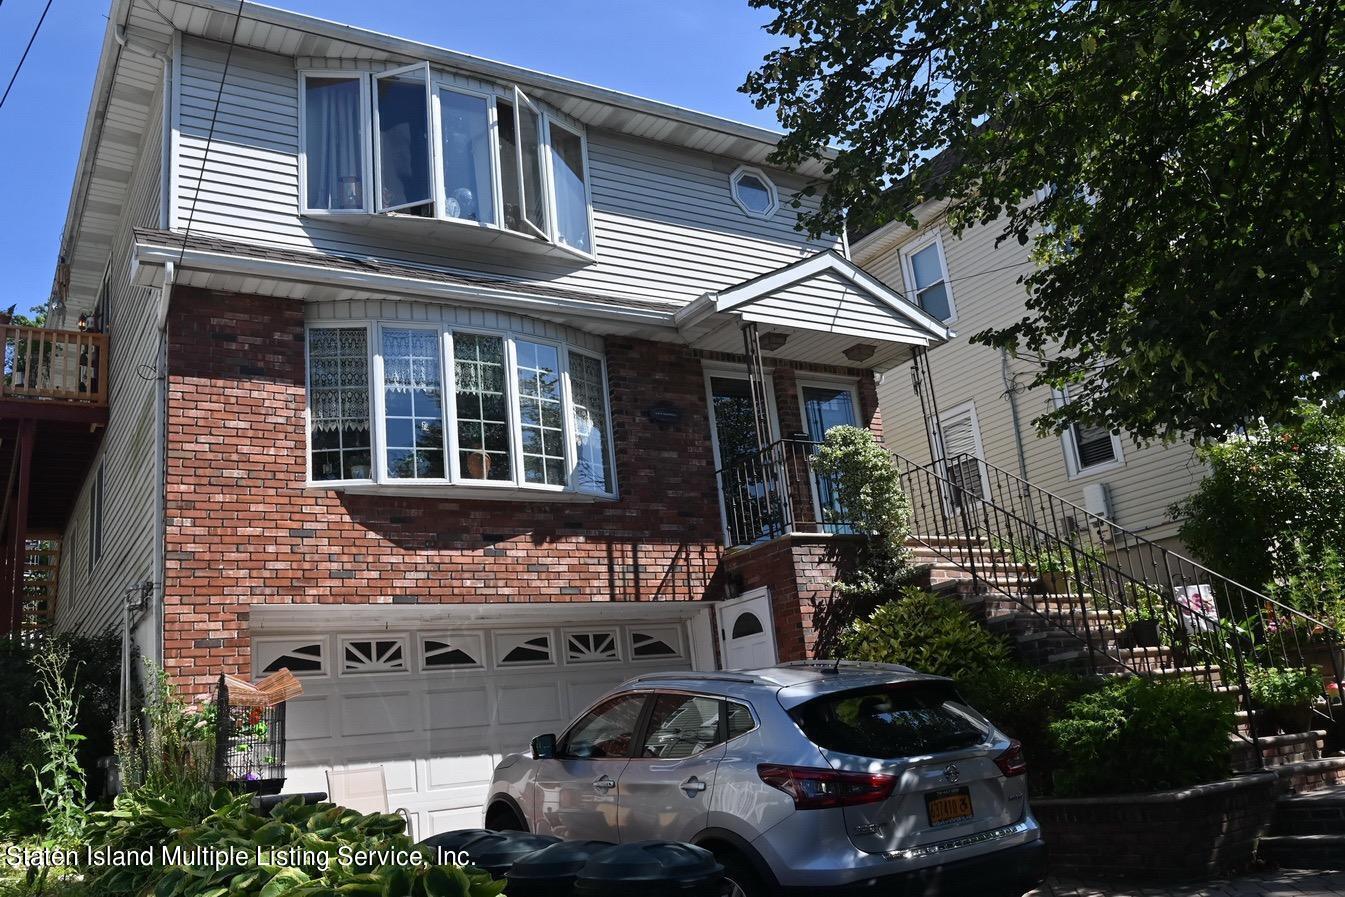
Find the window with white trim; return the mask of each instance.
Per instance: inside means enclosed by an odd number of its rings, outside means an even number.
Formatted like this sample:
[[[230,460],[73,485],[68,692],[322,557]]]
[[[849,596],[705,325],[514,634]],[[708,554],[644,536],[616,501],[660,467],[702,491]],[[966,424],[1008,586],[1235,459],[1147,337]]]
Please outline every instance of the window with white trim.
[[[919,243],[902,252],[903,265],[910,296],[925,311],[946,323],[952,322],[957,317],[948,275],[946,260],[940,236],[936,233],[933,238]]]
[[[1087,425],[1072,422],[1062,435],[1068,470],[1071,477],[1094,473],[1120,465],[1124,462],[1119,435],[1105,426]],[[1069,402],[1068,391],[1056,391],[1055,398],[1058,407]]]
[[[594,252],[586,138],[583,127],[534,101],[516,86],[467,88],[423,62],[371,74],[321,70],[300,73],[301,170],[301,213],[308,214],[356,213],[412,216],[506,230],[590,259]]]
[[[733,200],[743,211],[754,217],[766,218],[772,216],[778,208],[779,204],[778,192],[774,184],[766,174],[758,169],[742,166],[735,170],[730,177],[730,189]]]
[[[542,339],[503,332],[479,332],[442,325],[363,322],[356,324],[313,324],[308,328],[310,481],[316,484],[354,484],[499,486],[613,496],[616,490],[605,363],[600,355],[568,345],[564,339]]]

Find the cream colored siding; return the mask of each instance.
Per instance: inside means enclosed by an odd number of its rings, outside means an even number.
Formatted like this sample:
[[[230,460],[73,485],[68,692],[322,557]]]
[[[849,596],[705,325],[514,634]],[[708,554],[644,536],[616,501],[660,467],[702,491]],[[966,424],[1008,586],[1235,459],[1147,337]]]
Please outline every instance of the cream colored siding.
[[[223,93],[218,93],[226,47],[191,37],[183,40],[176,205],[171,219],[178,230],[190,220],[192,233],[327,252],[364,255],[500,274],[604,294],[685,302],[841,243],[834,239],[812,241],[794,228],[797,213],[786,207],[767,220],[746,215],[732,200],[728,181],[739,162],[590,128],[587,133],[597,263],[518,252],[518,244],[507,237],[492,245],[472,245],[455,238],[454,226],[425,221],[379,221],[376,229],[368,227],[367,216],[299,216],[298,151],[298,69],[293,58],[236,48]],[[805,184],[801,178],[775,171],[769,173],[786,199]]]
[[[93,634],[121,625],[121,605],[128,587],[137,582],[160,579],[154,568],[155,437],[154,426],[158,346],[157,291],[132,286],[130,276],[131,227],[159,226],[161,213],[162,149],[161,115],[156,115],[144,134],[128,201],[121,213],[111,261],[111,310],[109,328],[109,424],[97,458],[90,469],[64,536],[56,624],[57,630]],[[100,462],[105,466],[102,553],[92,572],[89,568],[88,527],[92,487]]]
[[[877,251],[861,243],[854,260],[897,290],[910,291],[902,276],[901,247],[938,229],[943,244],[957,316],[955,339],[930,351],[929,359],[936,397],[941,411],[974,401],[986,460],[1012,474],[1022,474],[1000,351],[970,342],[969,337],[988,328],[1006,326],[1026,315],[1025,290],[1017,278],[1031,271],[1028,248],[1011,239],[995,246],[999,225],[973,227],[956,240],[929,208],[918,210],[923,229]],[[1038,436],[1032,421],[1052,406],[1050,390],[1024,390],[1034,373],[1030,361],[1009,359],[1009,379],[1019,390],[1017,400],[1028,481],[1082,506],[1084,485],[1095,481],[1108,483],[1116,523],[1155,539],[1172,537],[1177,527],[1166,514],[1170,504],[1187,496],[1204,475],[1189,445],[1137,447],[1128,437],[1121,437],[1124,464],[1101,472],[1070,478],[1060,436]],[[895,451],[922,463],[929,459],[928,442],[908,367],[887,372],[878,388],[886,441]]]

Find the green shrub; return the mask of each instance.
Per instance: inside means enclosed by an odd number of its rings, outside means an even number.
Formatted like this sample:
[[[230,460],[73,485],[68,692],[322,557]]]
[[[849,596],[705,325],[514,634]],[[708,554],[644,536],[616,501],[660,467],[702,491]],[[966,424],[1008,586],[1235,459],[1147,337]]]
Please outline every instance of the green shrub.
[[[1322,692],[1322,681],[1320,675],[1301,669],[1252,667],[1247,670],[1248,685],[1254,703],[1259,707],[1275,710],[1295,709],[1308,707]]]
[[[330,804],[303,805],[296,799],[283,802],[264,815],[249,809],[249,797],[216,791],[205,814],[144,789],[118,798],[114,811],[93,814],[89,829],[91,847],[124,849],[163,845],[169,849],[245,852],[250,860],[244,864],[151,866],[104,866],[88,869],[90,893],[115,897],[152,893],[157,897],[221,897],[227,893],[272,897],[382,897],[387,894],[402,897],[494,897],[502,891],[504,882],[494,882],[481,870],[433,864],[433,856],[423,855],[404,831],[404,820],[395,814],[363,814]],[[395,852],[424,860],[410,865],[384,865],[373,862],[342,866],[341,849],[353,853]],[[253,862],[260,847],[263,863]]]
[[[1022,742],[1027,759],[1032,793],[1042,795],[1053,793],[1055,772],[1064,761],[1050,729],[1051,724],[1062,718],[1073,701],[1102,687],[1101,680],[1065,672],[1010,665],[993,671],[960,687],[960,691],[970,704],[1004,732]]]
[[[1230,774],[1229,735],[1234,726],[1233,702],[1200,685],[1182,682],[1153,682],[1134,677],[1112,682],[1102,690],[1083,696],[1069,705],[1064,717],[1049,726],[1063,762],[1054,779],[1058,795],[1079,796],[1168,790],[1218,780]]]
[[[1281,581],[1320,564],[1330,551],[1345,553],[1345,414],[1339,405],[1326,410],[1305,404],[1293,426],[1259,427],[1225,442],[1200,446],[1198,454],[1211,470],[1190,498],[1172,507],[1173,517],[1186,519],[1180,532],[1185,543],[1214,569],[1252,587]],[[1244,615],[1248,609],[1235,609],[1235,616]],[[1312,614],[1313,608],[1298,608]]]
[[[829,481],[833,487],[837,508],[822,508],[823,519],[836,517],[838,508],[855,532],[869,535],[852,569],[848,570],[837,584],[839,595],[858,605],[870,607],[878,601],[887,600],[902,587],[910,573],[909,554],[906,546],[911,524],[911,504],[902,487],[899,472],[890,455],[869,430],[851,426],[837,426],[828,430],[811,463],[816,475]]]
[[[72,664],[68,645],[55,639],[42,641],[33,660],[41,697],[36,703],[41,721],[34,734],[39,749],[38,760],[27,767],[34,778],[42,811],[42,822],[47,838],[59,845],[71,845],[79,836],[86,819],[84,770],[80,766],[77,749],[84,736],[76,732],[79,702],[76,690],[79,662]]]
[[[901,664],[922,672],[950,677],[965,685],[973,683],[1009,663],[1009,650],[1000,639],[981,626],[953,601],[919,589],[907,588],[898,599],[879,606],[868,619],[853,622],[841,635],[841,656],[853,660]]]

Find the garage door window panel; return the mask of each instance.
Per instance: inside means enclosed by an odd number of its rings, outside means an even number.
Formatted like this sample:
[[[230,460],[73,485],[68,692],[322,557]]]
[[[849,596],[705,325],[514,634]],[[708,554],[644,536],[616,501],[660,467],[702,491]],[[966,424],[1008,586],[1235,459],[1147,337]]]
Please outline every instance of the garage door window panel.
[[[361,675],[391,673],[401,673],[407,671],[405,639],[384,638],[348,639],[342,641],[342,675]]]
[[[257,675],[265,675],[287,669],[296,676],[317,676],[325,673],[325,646],[322,641],[310,639],[290,642],[259,642],[254,649],[258,664]]]
[[[611,699],[590,710],[564,735],[558,748],[559,759],[580,760],[622,759],[631,757],[636,732],[647,700],[647,695],[627,695]]]
[[[481,636],[468,634],[424,636],[421,641],[421,668],[428,671],[447,670],[482,670],[483,645]]]
[[[505,633],[497,636],[496,647],[499,667],[535,666],[549,665],[553,663],[552,641],[550,633]]]
[[[680,633],[673,627],[652,627],[647,629],[631,630],[630,636],[631,646],[631,660],[636,661],[650,661],[682,657]]]
[[[567,664],[587,664],[616,662],[620,660],[616,630],[596,631],[566,632],[565,637]]]

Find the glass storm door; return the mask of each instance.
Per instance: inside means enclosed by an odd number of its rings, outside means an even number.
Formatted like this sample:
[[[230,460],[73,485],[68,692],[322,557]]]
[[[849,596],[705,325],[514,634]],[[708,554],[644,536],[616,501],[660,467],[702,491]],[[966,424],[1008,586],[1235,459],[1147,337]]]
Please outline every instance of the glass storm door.
[[[775,480],[768,476],[758,439],[750,384],[745,376],[713,375],[709,379],[709,394],[715,467],[720,471],[719,490],[725,529],[730,544],[747,544],[769,536],[774,522],[778,520],[771,483]]]
[[[803,385],[800,390],[803,417],[809,440],[821,443],[827,431],[836,426],[858,426],[858,418],[854,390],[846,385],[827,386],[823,385]],[[835,484],[830,478],[813,475],[814,503],[825,532],[850,532],[850,527],[826,521],[844,517]]]

